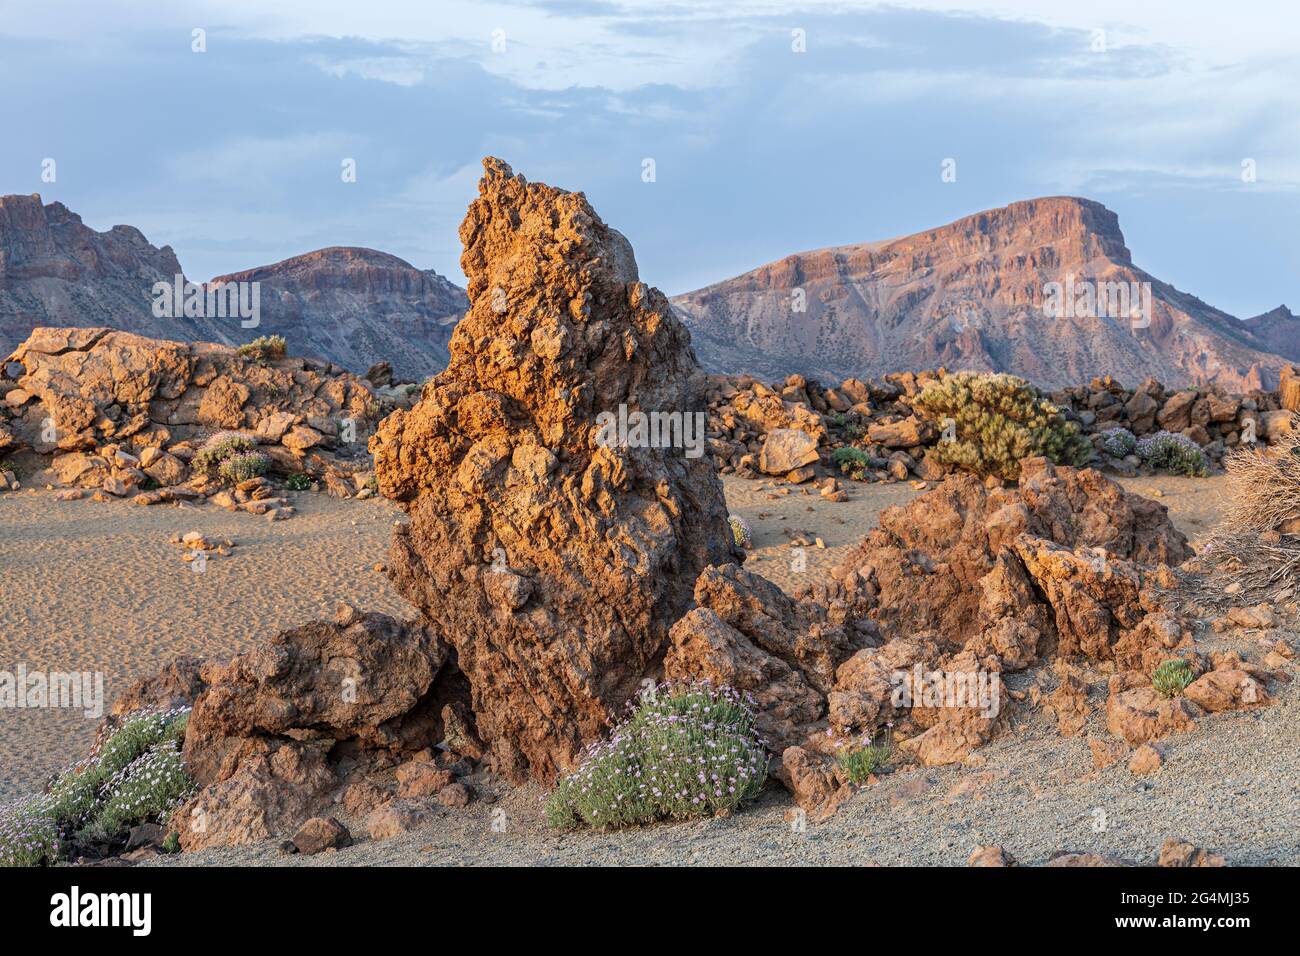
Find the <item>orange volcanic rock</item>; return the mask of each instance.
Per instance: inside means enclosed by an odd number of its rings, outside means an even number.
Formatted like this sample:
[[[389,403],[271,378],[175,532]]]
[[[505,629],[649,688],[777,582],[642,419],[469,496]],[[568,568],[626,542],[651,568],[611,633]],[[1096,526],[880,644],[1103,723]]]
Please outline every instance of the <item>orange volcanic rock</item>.
[[[630,412],[679,414],[684,427],[704,420],[703,382],[687,334],[661,293],[640,281],[631,247],[623,236],[603,223],[582,195],[526,181],[498,159],[487,159],[478,195],[460,230],[471,308],[452,336],[449,367],[426,385],[418,405],[385,419],[371,444],[380,491],[406,509],[411,519],[394,537],[387,565],[399,590],[449,637],[471,686],[477,726],[497,771],[511,779],[551,779],[610,726],[610,717],[661,664],[672,624],[688,609],[700,569],[739,558],[730,541],[721,486],[708,456],[687,457],[690,449],[605,440],[597,417]]]

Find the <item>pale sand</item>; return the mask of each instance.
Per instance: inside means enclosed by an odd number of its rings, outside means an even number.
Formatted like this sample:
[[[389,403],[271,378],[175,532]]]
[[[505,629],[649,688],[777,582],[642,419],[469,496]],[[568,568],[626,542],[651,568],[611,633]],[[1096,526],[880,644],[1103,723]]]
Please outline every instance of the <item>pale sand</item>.
[[[12,670],[20,660],[32,668],[103,671],[107,701],[175,655],[227,656],[281,629],[328,613],[337,599],[404,617],[413,612],[372,565],[384,559],[396,509],[384,501],[338,501],[310,493],[297,495],[298,517],[280,523],[214,509],[56,501],[46,492],[28,491],[0,496],[0,670]],[[969,814],[911,798],[886,805],[922,809],[929,820],[963,835],[950,843],[896,844],[887,852],[875,841],[823,855],[812,842],[780,840],[783,800],[769,795],[752,815],[692,827],[710,846],[703,859],[815,861],[873,858],[883,862],[956,862],[984,817],[1006,801],[1007,827],[1035,830],[1019,812],[1059,785],[1078,814],[1095,798],[1117,799],[1137,784],[1120,766],[1100,776],[1109,782],[1096,791],[1082,740],[1058,738],[1045,718],[1032,717],[1033,732],[1012,736],[985,748],[1002,770],[1026,781],[1011,790],[984,779]],[[789,589],[824,574],[875,524],[880,509],[923,493],[906,484],[846,484],[851,501],[835,505],[797,488],[772,500],[768,483],[726,478],[727,502],[753,527],[756,544],[746,565]],[[1222,810],[1236,815],[1230,838],[1249,844],[1243,863],[1296,858],[1294,845],[1279,855],[1277,839],[1292,826],[1274,818],[1279,784],[1294,793],[1294,752],[1283,766],[1269,765],[1275,737],[1294,725],[1295,694],[1261,716],[1237,715],[1204,721],[1163,781],[1195,781],[1202,761],[1220,765],[1224,747],[1237,754],[1235,780],[1255,799]],[[558,862],[593,855],[604,861],[654,859],[655,835],[556,837],[539,830],[534,793],[523,791],[503,803],[530,834],[513,852],[482,836],[490,810],[478,805],[469,816],[448,815],[409,839],[339,853],[338,862],[390,862],[403,852],[408,862],[507,859]],[[96,721],[66,711],[0,711],[0,799],[34,791],[47,774],[78,758],[92,738]],[[1194,541],[1211,528],[1221,508],[1222,479],[1124,479],[1125,487],[1145,494],[1158,489],[1176,524]],[[193,572],[167,537],[192,530],[237,542],[233,557],[212,559],[203,575]],[[785,529],[823,539],[824,548],[805,548],[806,568],[800,572]],[[943,789],[957,785],[965,770],[902,773],[901,779],[931,779]],[[861,795],[836,829],[849,823],[888,795]],[[1067,828],[1079,845],[1102,846],[1076,818]],[[1031,858],[1053,849],[1026,832],[1019,850]],[[919,821],[909,809],[890,826],[895,841]],[[1127,835],[1145,846],[1160,835],[1154,822]],[[751,828],[758,845],[725,850],[723,845]],[[1054,767],[1060,781],[1033,783],[1034,766]],[[1190,829],[1229,838],[1216,817]],[[657,856],[663,862],[688,862],[698,847]],[[273,854],[263,848],[232,857],[271,863]],[[1180,791],[1165,785],[1159,788],[1177,803]],[[459,845],[463,828],[474,847]]]
[[[30,670],[103,672],[105,707],[129,685],[177,655],[227,656],[281,630],[328,614],[335,601],[346,598],[364,608],[404,616],[414,613],[373,565],[384,560],[393,519],[400,513],[384,500],[340,501],[308,492],[296,496],[299,515],[280,523],[212,507],[136,506],[121,502],[58,501],[42,490],[0,495],[0,671],[13,672],[21,661]],[[0,800],[38,788],[45,775],[78,758],[93,739],[96,722],[73,710],[0,710]],[[231,557],[212,557],[201,574],[182,560],[183,548],[167,543],[170,535],[193,530],[237,544]]]

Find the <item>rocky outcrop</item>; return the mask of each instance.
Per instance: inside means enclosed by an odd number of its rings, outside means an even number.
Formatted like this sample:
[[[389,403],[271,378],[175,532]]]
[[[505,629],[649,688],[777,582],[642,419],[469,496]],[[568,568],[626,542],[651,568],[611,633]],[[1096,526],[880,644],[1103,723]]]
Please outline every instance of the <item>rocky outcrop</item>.
[[[1080,734],[1092,713],[1087,686],[1073,661],[1105,663],[1150,684],[1149,673],[1167,657],[1194,654],[1190,632],[1159,597],[1191,550],[1159,504],[1125,492],[1096,471],[1053,466],[1042,458],[1024,461],[1018,487],[990,487],[968,475],[951,476],[932,492],[881,514],[879,527],[833,572],[834,584],[787,596],[770,583],[733,565],[705,568],[695,585],[696,606],[673,627],[664,669],[670,678],[713,680],[748,692],[758,713],[758,728],[782,759],[781,778],[808,812],[823,816],[844,800],[848,783],[838,758],[891,728],[905,754],[926,767],[961,762],[1005,727],[1012,702],[1001,675],[1041,664],[1053,664],[1059,688],[1042,701],[1054,711],[1063,734]],[[1116,724],[1111,730],[1128,741],[1134,735]],[[1170,706],[1199,711],[1188,701]],[[1150,717],[1168,723],[1178,715]]]
[[[429,626],[401,622],[380,614],[365,614],[343,604],[332,621],[316,621],[279,633],[263,644],[226,662],[209,662],[202,670],[203,689],[193,704],[183,750],[184,759],[200,790],[176,813],[175,822],[184,849],[240,844],[292,833],[309,818],[323,813],[350,789],[439,744],[447,745],[443,710],[468,694],[449,647]]]
[[[640,282],[631,248],[624,237],[603,223],[581,195],[526,181],[499,160],[487,159],[479,193],[460,228],[471,309],[453,334],[449,367],[426,386],[418,405],[385,419],[371,444],[380,490],[411,516],[394,537],[387,568],[398,589],[449,636],[471,686],[477,725],[497,771],[510,779],[551,778],[608,728],[612,714],[661,666],[671,625],[688,609],[699,570],[740,557],[730,542],[721,487],[708,457],[687,457],[683,449],[604,440],[599,416],[627,413],[703,414],[702,382],[687,335],[660,292]]]
[[[830,380],[942,366],[955,370],[1011,372],[1046,387],[1057,387],[1109,373],[1135,382],[1150,376],[1177,386],[1211,382],[1238,391],[1274,386],[1283,359],[1241,322],[1135,267],[1114,213],[1094,201],[1071,197],[1049,197],[1018,202],[903,238],[800,253],[675,299],[708,370],[778,378],[794,373]],[[1046,315],[1049,282],[1078,287],[1138,289],[1149,288],[1149,324],[1135,328],[1127,309],[1072,308]]]
[[[1018,487],[990,489],[970,475],[956,475],[907,506],[882,511],[879,529],[868,535],[835,572],[848,592],[864,601],[881,629],[900,634],[936,633],[950,649],[969,649],[982,656],[991,653],[1013,666],[1023,667],[1048,654],[1106,659],[1141,657],[1141,650],[1122,640],[1159,609],[1152,566],[1178,564],[1192,555],[1184,537],[1173,528],[1162,505],[1124,491],[1095,470],[1053,466],[1042,458],[1024,461]],[[1178,643],[1180,632],[1163,638]]]
[[[14,444],[39,455],[49,464],[51,480],[63,485],[100,489],[118,497],[135,496],[148,486],[144,502],[218,491],[211,483],[193,482],[188,465],[203,440],[218,430],[242,430],[254,436],[277,474],[351,475],[370,471],[365,443],[383,409],[369,383],[331,365],[295,357],[260,359],[217,344],[159,341],[105,328],[41,328],[32,333],[0,366],[0,419]]]
[[[705,568],[695,585],[696,606],[671,628],[671,645],[664,663],[666,678],[685,681],[706,680],[751,694],[758,714],[756,729],[777,754],[804,739],[826,714],[826,699],[834,687],[836,668],[851,654],[871,641],[870,630],[859,630],[854,622],[833,623],[827,609],[813,602],[795,602],[771,582],[733,564]]]
[[[751,478],[782,473],[780,467],[765,467],[763,452],[770,438],[788,447],[792,429],[816,440],[817,459],[804,455],[804,463],[822,465],[829,474],[849,473],[857,480],[890,482],[904,479],[939,480],[950,469],[929,453],[941,438],[941,430],[913,409],[913,400],[926,386],[948,374],[941,370],[897,373],[870,380],[849,379],[831,387],[797,374],[769,386],[750,376],[713,375],[708,378],[708,442],[722,472]],[[1287,430],[1289,415],[1282,390],[1254,390],[1240,394],[1210,386],[1171,388],[1150,377],[1130,389],[1108,375],[1083,384],[1059,388],[1046,396],[1093,442],[1097,464],[1124,474],[1138,474],[1143,467],[1136,457],[1117,458],[1108,453],[1102,434],[1112,428],[1125,428],[1138,439],[1162,430],[1182,435],[1200,445],[1212,464],[1253,438],[1261,443],[1274,441]],[[860,453],[860,463],[836,467],[831,460],[837,449],[848,447]],[[1282,387],[1288,382],[1289,367],[1282,368]]]

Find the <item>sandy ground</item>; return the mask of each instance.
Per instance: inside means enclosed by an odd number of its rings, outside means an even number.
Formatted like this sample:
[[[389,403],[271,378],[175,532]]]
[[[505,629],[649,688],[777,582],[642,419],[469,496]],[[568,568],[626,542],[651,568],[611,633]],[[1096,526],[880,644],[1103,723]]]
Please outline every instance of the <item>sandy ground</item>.
[[[14,672],[20,661],[31,671],[102,672],[105,707],[129,685],[176,655],[227,656],[285,628],[327,615],[336,600],[348,599],[366,608],[404,616],[414,613],[373,565],[384,558],[396,510],[383,500],[340,501],[309,492],[296,495],[299,515],[280,523],[212,507],[138,506],[120,502],[58,501],[44,491],[32,490],[0,495],[0,671]],[[93,739],[97,720],[67,709],[13,710],[0,710],[0,800],[38,788],[46,775],[77,759]],[[201,574],[181,559],[183,548],[167,543],[172,534],[193,531],[236,542],[232,557],[211,557]]]
[[[1167,766],[1151,778],[1134,778],[1122,764],[1094,772],[1084,738],[1062,739],[1048,717],[1027,710],[1016,733],[982,749],[983,767],[900,771],[863,790],[833,818],[796,833],[782,817],[790,801],[778,789],[735,818],[618,834],[553,834],[542,825],[537,790],[508,790],[483,777],[473,782],[486,799],[460,812],[441,811],[430,824],[395,840],[367,843],[309,861],[279,856],[273,844],[159,860],[171,863],[223,862],[364,864],[563,863],[963,863],[975,843],[1000,842],[1024,862],[1041,862],[1053,849],[1084,849],[1149,860],[1166,836],[1181,836],[1225,851],[1233,863],[1300,863],[1297,784],[1300,779],[1300,693],[1293,684],[1270,709],[1203,720],[1194,732],[1170,739]],[[104,672],[106,701],[177,653],[226,656],[277,630],[326,613],[337,599],[404,616],[412,611],[372,565],[383,559],[396,510],[383,501],[343,502],[308,493],[297,495],[298,517],[278,523],[210,508],[138,507],[120,503],[58,502],[42,491],[0,495],[0,671],[16,667]],[[875,523],[880,510],[923,493],[906,484],[846,484],[851,501],[835,505],[799,488],[783,493],[765,483],[726,478],[728,505],[751,523],[756,544],[746,565],[789,589],[823,576]],[[96,721],[65,710],[0,710],[0,800],[33,791],[50,772],[77,758],[93,736]],[[1193,542],[1212,527],[1221,508],[1221,479],[1123,479],[1127,489],[1158,497]],[[211,560],[202,574],[193,572],[167,537],[192,530],[237,542],[233,556]],[[1257,655],[1256,635],[1243,635],[1242,652]],[[1104,683],[1099,674],[1092,699],[1104,704]]]

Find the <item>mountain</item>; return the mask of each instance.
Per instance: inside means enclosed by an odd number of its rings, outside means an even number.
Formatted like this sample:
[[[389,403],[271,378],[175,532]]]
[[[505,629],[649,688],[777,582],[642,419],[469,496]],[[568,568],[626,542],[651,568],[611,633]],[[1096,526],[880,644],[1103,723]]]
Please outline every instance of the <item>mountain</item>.
[[[1266,341],[1237,319],[1149,275],[1133,264],[1115,214],[1097,202],[1073,197],[1052,197],[1014,203],[907,237],[796,254],[672,300],[689,327],[699,359],[712,371],[745,372],[773,379],[796,372],[831,381],[933,367],[1013,372],[1050,389],[1108,374],[1129,383],[1153,376],[1170,385],[1210,382],[1235,390],[1274,385],[1282,359]],[[1108,283],[1139,283],[1134,292],[1149,290],[1149,327],[1136,328],[1130,317],[1089,317],[1081,289]],[[1044,305],[1067,299],[1079,307],[1059,309],[1060,317],[1044,315]],[[1049,283],[1063,286],[1058,295]]]
[[[218,287],[234,282],[258,282],[261,286],[261,324],[254,334],[284,334],[292,354],[318,355],[360,373],[376,362],[388,360],[399,378],[419,380],[445,367],[449,359],[448,345],[453,327],[470,307],[465,291],[431,270],[419,270],[396,256],[364,248],[331,247],[265,266],[214,278],[209,284]]]
[[[1292,362],[1300,362],[1300,317],[1294,314],[1284,305],[1279,305],[1276,309],[1245,320],[1244,324],[1249,330],[1265,347]]]
[[[0,355],[8,354],[38,326],[111,327],[154,338],[240,345],[262,335],[283,335],[291,353],[322,358],[359,373],[377,361],[388,360],[399,378],[420,380],[445,366],[452,327],[469,306],[464,291],[431,270],[420,270],[392,255],[367,249],[334,247],[217,278],[203,286],[203,292],[234,289],[232,282],[259,282],[260,323],[254,328],[243,328],[238,317],[218,317],[206,308],[187,317],[182,309],[169,309],[176,317],[155,315],[155,283],[174,284],[182,269],[171,247],[156,248],[134,227],[119,225],[103,233],[90,228],[61,202],[43,204],[39,196],[0,196]]]

